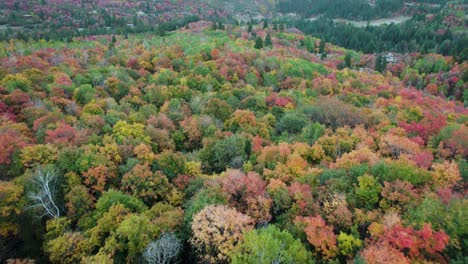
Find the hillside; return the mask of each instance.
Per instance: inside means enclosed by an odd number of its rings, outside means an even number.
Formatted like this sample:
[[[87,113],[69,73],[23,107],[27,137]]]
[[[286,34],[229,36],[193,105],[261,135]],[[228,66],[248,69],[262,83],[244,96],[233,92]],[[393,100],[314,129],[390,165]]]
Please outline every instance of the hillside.
[[[398,16],[388,19],[381,19],[370,21],[361,21],[337,19],[330,17],[322,16],[311,19],[281,19],[289,27],[295,27],[306,33],[343,47],[368,53],[378,53],[391,51],[401,53],[410,53],[414,52],[425,53],[438,53],[447,56],[452,56],[460,62],[466,61],[468,57],[468,34],[465,16],[465,4],[461,1],[451,1],[445,5],[434,9],[417,9],[417,12],[405,17]]]
[[[465,2],[460,0],[450,1],[439,1],[435,0],[423,1],[379,0],[375,1],[351,0],[326,1],[318,0],[284,1],[260,0],[253,1],[239,0],[214,1],[210,0],[124,1],[114,1],[104,0],[94,1],[48,0],[36,1],[26,0],[0,2],[0,41],[7,41],[13,38],[24,40],[54,40],[71,41],[72,37],[100,35],[123,35],[148,32],[163,35],[170,31],[185,27],[189,23],[201,20],[208,20],[223,24],[250,24],[265,21],[292,29],[296,28],[307,34],[323,39],[336,45],[370,54],[387,52],[408,53],[437,53],[446,56],[452,56],[460,63],[466,61],[468,57],[467,43],[468,39],[465,18]]]
[[[332,1],[322,0],[278,0],[277,5],[277,11],[284,13],[296,13],[306,17],[314,17],[319,15],[333,18],[350,19],[362,21],[389,17],[397,15],[412,15],[416,13],[438,10],[446,5],[450,0],[422,0],[417,1],[391,0],[336,0]]]
[[[468,64],[438,54],[384,55],[365,54],[341,48],[295,31],[257,24],[251,27],[226,25],[215,31],[211,22],[199,21],[160,37],[154,33],[81,37],[62,41],[13,41],[0,43],[0,218],[0,262],[18,260],[41,263],[159,263],[157,259],[190,263],[344,263],[352,261],[358,263],[462,262],[467,255],[466,200],[468,141],[467,81]]]
[[[69,39],[74,36],[105,34],[116,34],[149,32],[174,30],[198,19],[221,20],[232,20],[237,14],[243,14],[249,17],[262,15],[268,15],[275,9],[274,1],[264,0],[225,0],[221,1],[205,0],[181,0],[147,1],[142,0],[122,1],[105,0],[91,1],[61,0],[12,0],[0,2],[0,41],[14,37],[26,40],[30,38],[37,39]]]

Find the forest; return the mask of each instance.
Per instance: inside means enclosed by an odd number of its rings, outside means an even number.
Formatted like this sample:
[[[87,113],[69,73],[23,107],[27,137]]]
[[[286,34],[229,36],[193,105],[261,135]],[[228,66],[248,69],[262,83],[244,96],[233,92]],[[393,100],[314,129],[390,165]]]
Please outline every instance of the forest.
[[[0,263],[15,264],[123,264],[130,263],[153,264],[188,263],[219,264],[310,264],[341,263],[361,264],[448,263],[468,263],[468,204],[466,199],[468,175],[468,75],[465,1],[336,0],[279,0],[233,1],[187,0],[142,1],[8,0],[0,2]],[[347,22],[354,20],[366,21],[404,15],[411,18],[399,24],[358,27]]]
[[[69,42],[9,40],[0,46],[0,262],[13,263],[215,263],[465,263],[467,254],[467,205],[465,197],[468,172],[467,86],[468,65],[438,54],[413,54],[396,62],[380,64],[381,57],[345,49],[310,36],[273,28],[272,24],[261,23],[242,28],[199,21],[163,36],[148,33],[125,36],[109,35],[76,38]]]
[[[468,36],[466,32],[466,20],[462,2],[459,2],[443,9],[439,12],[434,14],[423,13],[416,15],[409,20],[400,24],[391,24],[376,26],[357,27],[346,23],[334,21],[333,16],[327,17],[322,17],[316,20],[293,19],[281,20],[281,23],[286,23],[291,27],[295,27],[306,33],[320,38],[346,48],[361,51],[365,53],[372,53],[390,51],[402,53],[420,52],[421,53],[438,53],[447,56],[454,56],[458,61],[462,62],[468,60]]]
[[[421,0],[415,1],[393,0],[335,0],[331,1],[323,0],[278,0],[276,4],[277,11],[283,13],[297,13],[304,17],[318,16],[319,15],[336,18],[355,19],[364,21],[386,17],[390,17],[396,14],[409,14],[418,13],[424,10],[427,12],[427,9],[438,9],[448,3],[457,1],[441,0]]]

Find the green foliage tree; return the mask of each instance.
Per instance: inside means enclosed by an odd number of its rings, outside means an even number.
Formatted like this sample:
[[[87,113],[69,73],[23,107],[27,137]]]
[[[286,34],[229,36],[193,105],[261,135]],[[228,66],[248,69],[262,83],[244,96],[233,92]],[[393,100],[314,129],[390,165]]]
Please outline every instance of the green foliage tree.
[[[244,137],[239,135],[234,135],[225,139],[215,140],[206,144],[203,148],[200,153],[200,158],[204,163],[206,168],[212,171],[216,172],[220,172],[224,170],[228,167],[234,168],[238,168],[242,167],[243,163],[247,160],[250,153],[250,141]]]
[[[255,43],[254,48],[258,49],[262,49],[264,47],[262,38],[258,36],[255,41]]]
[[[360,201],[366,208],[370,209],[374,208],[375,204],[379,202],[379,195],[381,190],[381,186],[373,176],[369,175],[364,175],[359,177],[358,178],[358,184],[355,188],[355,192],[357,196]]]
[[[353,257],[356,252],[361,248],[363,244],[361,240],[360,239],[342,232],[341,231],[339,235],[337,238],[339,253],[344,256],[349,257]]]
[[[230,254],[232,259],[232,263],[260,264],[275,263],[314,263],[310,253],[306,249],[300,240],[294,238],[289,232],[280,230],[280,229],[273,225],[269,225],[268,227],[247,232],[244,236],[243,241],[239,243],[235,249]]]
[[[326,49],[325,51],[326,46],[326,42],[324,40],[320,40],[319,49],[319,53],[322,54],[326,53]]]
[[[321,137],[325,134],[325,128],[322,124],[315,122],[315,123],[307,125],[308,126],[303,127],[302,131],[301,136],[306,142],[312,145]]]
[[[270,34],[267,34],[265,39],[264,46],[267,47],[273,47],[272,39],[271,38]]]
[[[351,68],[352,64],[352,60],[351,55],[348,51],[345,56],[345,63],[346,67]]]
[[[287,132],[292,134],[296,134],[302,131],[302,130],[306,125],[308,120],[307,119],[303,114],[296,112],[288,112],[280,119],[279,120],[277,124],[277,128],[280,133],[283,132]]]
[[[105,191],[99,199],[96,204],[96,209],[94,213],[94,218],[99,219],[104,214],[109,211],[111,207],[117,204],[121,205],[132,212],[140,213],[146,210],[147,208],[144,203],[140,200],[134,197],[125,194],[119,191],[113,190]]]

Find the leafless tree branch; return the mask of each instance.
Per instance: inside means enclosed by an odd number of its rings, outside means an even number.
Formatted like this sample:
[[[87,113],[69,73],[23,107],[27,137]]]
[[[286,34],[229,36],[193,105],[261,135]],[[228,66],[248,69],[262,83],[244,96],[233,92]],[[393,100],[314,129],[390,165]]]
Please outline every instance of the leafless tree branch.
[[[182,245],[180,239],[178,239],[174,233],[163,233],[159,239],[150,243],[146,248],[145,252],[143,253],[143,257],[148,264],[169,264],[177,256],[181,249]]]
[[[60,210],[55,201],[56,190],[57,182],[57,176],[54,171],[50,170],[37,169],[34,177],[32,181],[36,190],[32,191],[28,194],[29,199],[33,202],[30,208],[38,208],[42,210],[43,214],[38,217],[42,217],[47,216],[54,218],[60,218]]]

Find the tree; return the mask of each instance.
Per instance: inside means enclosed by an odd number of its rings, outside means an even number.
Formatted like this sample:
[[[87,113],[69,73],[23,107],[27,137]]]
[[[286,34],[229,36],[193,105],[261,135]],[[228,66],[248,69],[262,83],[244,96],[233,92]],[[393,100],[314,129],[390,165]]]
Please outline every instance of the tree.
[[[352,59],[351,57],[351,53],[347,52],[345,56],[345,63],[346,67],[351,68]]]
[[[444,230],[450,237],[450,243],[447,251],[453,256],[458,254],[454,252],[460,252],[463,248],[467,248],[468,244],[465,238],[465,228],[459,228],[465,226],[467,207],[466,200],[452,196],[447,199],[442,199],[433,193],[429,193],[414,209],[408,211],[408,221],[414,226],[420,228],[429,223],[435,229]]]
[[[347,126],[354,127],[360,124],[366,123],[366,118],[359,109],[351,105],[343,103],[343,102],[335,98],[328,98],[324,97],[311,107],[307,114],[308,117],[314,121],[324,125],[331,128],[335,129],[339,127]]]
[[[279,29],[280,31],[284,31],[285,29],[285,24],[284,23],[280,23],[279,25]]]
[[[349,257],[352,257],[355,252],[361,248],[363,243],[360,239],[342,232],[341,231],[337,239],[339,251],[341,255]]]
[[[355,192],[362,204],[366,206],[369,210],[370,209],[374,208],[374,206],[379,200],[379,195],[382,187],[381,186],[374,177],[375,176],[368,175],[364,175],[357,178],[359,183],[355,188]]]
[[[319,49],[319,53],[322,54],[326,53],[325,49],[326,47],[326,42],[324,40],[320,40]]]
[[[247,173],[247,175],[238,170],[229,170],[226,172],[226,176],[222,181],[222,188],[223,192],[229,194],[229,201],[230,205],[253,218],[258,223],[263,223],[268,222],[271,218],[270,210],[272,201],[265,196],[265,190],[266,184],[257,173],[251,172]]]
[[[116,178],[116,174],[112,169],[107,166],[103,165],[99,165],[89,169],[85,172],[82,173],[84,178],[84,184],[92,189],[92,192],[96,194],[100,194],[108,188],[111,182],[111,180]]]
[[[263,21],[263,29],[267,29],[268,27],[268,21],[269,20],[265,19]]]
[[[380,264],[384,263],[397,264],[408,264],[410,263],[409,259],[404,256],[404,254],[393,248],[388,245],[374,245],[369,246],[365,248],[361,254],[365,261],[365,263],[372,264]]]
[[[164,150],[162,153],[156,156],[157,168],[161,170],[167,177],[171,182],[177,175],[182,174],[185,172],[185,167],[186,161],[182,154],[178,152],[176,153],[168,150]]]
[[[203,148],[200,153],[200,158],[203,162],[204,168],[209,171],[220,172],[224,171],[227,167],[236,168],[241,168],[244,163],[247,159],[250,152],[250,141],[246,138],[242,136],[238,135],[234,135],[224,139],[216,140],[210,142],[206,142],[206,144]]]
[[[298,216],[295,220],[295,224],[303,229],[307,236],[308,241],[315,249],[319,253],[326,259],[333,258],[337,253],[336,236],[333,232],[333,227],[327,225],[321,216],[311,217],[304,217]]]
[[[266,38],[265,39],[265,47],[273,47],[272,39],[271,38],[270,34],[267,34]]]
[[[23,148],[20,155],[22,164],[28,168],[33,168],[34,166],[41,165],[52,164],[57,158],[57,150],[55,146],[48,144],[46,145],[39,144],[35,145],[28,146]]]
[[[0,126],[2,133],[0,133],[0,165],[5,165],[10,166],[13,157],[21,152],[22,148],[26,146],[28,142],[28,138],[26,138],[24,134],[21,130],[13,129],[9,129],[9,126],[13,124],[8,121]],[[0,173],[2,176],[7,173],[2,170]]]
[[[129,124],[125,121],[121,120],[114,125],[113,129],[113,134],[118,142],[119,143],[123,142],[127,140],[132,139],[136,140],[139,142],[150,143],[151,140],[150,140],[149,136],[146,136],[144,131],[145,127],[143,124],[136,123],[134,124]]]
[[[244,238],[230,254],[233,264],[239,264],[243,263],[250,264],[258,264],[285,263],[293,264],[294,263],[313,263],[310,254],[299,240],[294,238],[289,232],[280,230],[280,229],[273,225],[269,225],[268,227],[250,231],[245,233]]]
[[[79,232],[70,232],[71,222],[68,218],[63,217],[47,220],[46,229],[47,232],[44,237],[44,242],[43,246],[45,251],[49,256],[49,260],[53,263],[64,263],[68,264],[80,262],[81,258],[85,256],[86,250],[84,246],[85,238],[83,234]]]
[[[302,131],[302,130],[306,125],[308,120],[307,120],[306,116],[301,113],[297,112],[289,112],[284,115],[280,119],[277,124],[277,128],[280,133],[283,132],[287,132],[291,134],[296,134]]]
[[[21,198],[23,194],[23,188],[11,182],[0,181],[0,238],[5,239],[11,234],[18,234],[19,230],[18,220],[21,214]]]
[[[381,193],[382,198],[383,198],[380,202],[380,207],[386,210],[403,210],[409,207],[410,203],[418,200],[418,196],[417,191],[411,183],[404,181],[398,180],[390,182],[385,181]]]
[[[83,245],[85,238],[82,233],[76,232],[66,232],[59,236],[54,239],[50,240],[45,243],[44,248],[45,252],[48,253],[50,261],[53,263],[61,263],[66,264],[79,263],[85,255]]]
[[[144,203],[140,200],[134,197],[130,196],[118,191],[112,189],[103,193],[97,202],[95,208],[94,215],[95,219],[100,219],[103,215],[109,211],[111,207],[118,204],[129,211],[132,212],[140,213],[148,209],[147,208]]]
[[[166,197],[169,189],[169,184],[167,178],[160,171],[153,173],[147,164],[142,165],[138,164],[133,167],[131,171],[125,174],[122,179],[122,190],[126,192],[131,195],[143,200],[147,204],[151,205],[156,201]]]
[[[262,49],[264,47],[262,38],[259,36],[258,36],[255,41],[255,43],[254,48],[258,49]]]
[[[106,244],[112,245],[112,240],[121,241],[116,246],[116,250],[120,251],[122,255],[126,257],[127,260],[131,260],[137,257],[141,256],[145,248],[156,235],[157,228],[153,224],[148,216],[144,214],[128,214],[119,225],[115,231],[111,234],[109,242],[106,241]]]
[[[143,258],[145,259],[148,264],[170,264],[174,259],[178,255],[182,248],[182,244],[181,242],[174,233],[164,233],[155,241],[149,243],[145,250],[143,254]]]
[[[94,205],[94,197],[90,194],[88,189],[82,185],[77,185],[72,187],[70,191],[65,195],[66,204],[65,205],[68,211],[67,214],[72,220],[79,221],[82,217],[89,216],[92,212]]]
[[[224,122],[226,120],[231,116],[234,111],[233,110],[231,106],[224,101],[217,98],[211,98],[205,106],[202,111],[202,113],[213,116],[214,117]]]
[[[422,230],[416,230],[412,227],[404,227],[399,224],[397,224],[392,227],[386,229],[383,234],[379,237],[379,241],[376,243],[387,244],[403,253],[413,260],[436,257],[439,254],[444,250],[448,243],[450,238],[444,231],[439,231],[435,232],[432,228],[430,224],[424,224]]]
[[[457,163],[453,162],[444,161],[444,163],[438,164],[433,164],[432,168],[433,172],[432,171],[434,185],[438,187],[451,187],[456,184],[456,183],[462,179],[460,173]]]
[[[43,212],[40,217],[48,216],[54,218],[60,218],[60,209],[56,202],[56,198],[58,185],[58,178],[56,173],[53,169],[49,169],[37,168],[34,176],[31,181],[33,185],[34,190],[29,192],[28,196],[32,203],[31,208],[37,208]]]
[[[380,54],[376,57],[375,66],[375,70],[381,72],[386,71],[387,61],[386,57]]]
[[[67,124],[63,123],[61,123],[53,130],[47,130],[46,133],[46,137],[45,139],[46,143],[50,143],[69,144],[74,144],[77,139],[77,133],[76,129]]]
[[[95,97],[96,91],[92,86],[88,84],[85,84],[78,87],[74,90],[73,97],[75,101],[83,105],[85,105],[89,103]]]
[[[220,205],[228,203],[228,199],[227,194],[223,193],[220,189],[210,188],[205,188],[198,191],[186,204],[186,208],[184,218],[185,224],[190,225],[193,221],[193,216],[205,208],[210,205]]]
[[[253,227],[251,218],[238,212],[237,210],[229,208],[225,206],[218,205],[216,206],[208,206],[194,216],[192,226],[193,236],[190,241],[200,255],[203,260],[210,263],[225,262],[229,260],[229,255],[242,238],[244,232],[252,229]]]

